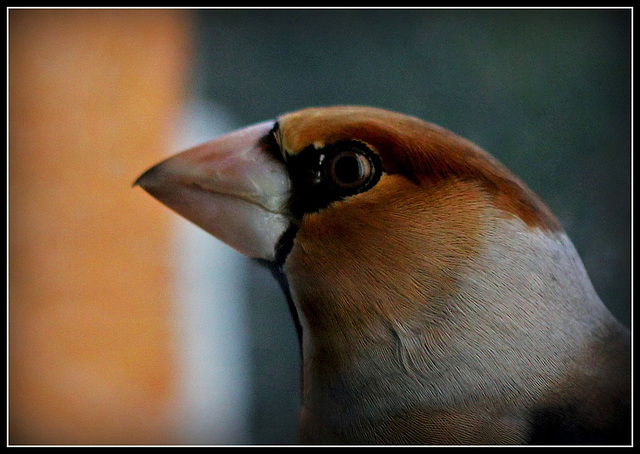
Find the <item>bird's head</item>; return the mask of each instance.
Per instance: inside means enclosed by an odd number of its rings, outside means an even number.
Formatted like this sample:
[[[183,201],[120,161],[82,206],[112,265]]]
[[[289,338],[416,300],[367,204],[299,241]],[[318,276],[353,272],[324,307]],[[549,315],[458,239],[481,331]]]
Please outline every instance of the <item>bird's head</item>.
[[[490,155],[472,143],[440,127],[409,116],[374,108],[343,106],[302,110],[234,132],[169,158],[144,173],[136,182],[158,200],[247,256],[273,263],[284,272],[304,323],[319,334],[325,332],[348,337],[353,329],[368,331],[371,337],[383,336],[389,321],[416,316],[437,321],[470,262],[476,257],[496,223],[516,219],[527,229],[554,232],[562,229],[547,207],[517,178]]]
[[[284,280],[302,325],[303,377],[302,433],[307,440],[366,442],[377,440],[409,442],[520,442],[529,438],[536,416],[523,408],[554,408],[552,390],[567,382],[572,403],[584,400],[575,377],[593,377],[587,366],[610,356],[610,347],[598,357],[603,339],[614,339],[623,356],[628,337],[598,299],[575,249],[548,208],[515,176],[484,150],[444,129],[415,118],[378,109],[361,107],[308,108],[235,132],[167,159],[144,173],[136,182],[158,200],[247,256],[263,260]],[[588,399],[601,392],[585,388]],[[476,424],[489,432],[476,433]],[[497,425],[495,415],[505,415]]]

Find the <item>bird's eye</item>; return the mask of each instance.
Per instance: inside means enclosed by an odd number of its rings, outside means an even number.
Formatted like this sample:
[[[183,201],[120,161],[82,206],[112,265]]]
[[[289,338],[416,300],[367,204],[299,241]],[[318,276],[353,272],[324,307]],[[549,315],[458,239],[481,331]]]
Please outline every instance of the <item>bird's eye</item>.
[[[345,189],[355,189],[367,183],[371,177],[373,172],[373,166],[369,158],[358,151],[353,150],[349,150],[338,153],[327,161],[327,175],[334,184],[339,187]]]
[[[376,185],[380,178],[383,170],[380,156],[364,142],[353,140],[351,141],[340,141],[318,148],[312,144],[297,153],[288,156],[287,165],[293,188],[290,201],[290,210],[295,216],[317,211],[328,206],[332,203],[369,190]]]

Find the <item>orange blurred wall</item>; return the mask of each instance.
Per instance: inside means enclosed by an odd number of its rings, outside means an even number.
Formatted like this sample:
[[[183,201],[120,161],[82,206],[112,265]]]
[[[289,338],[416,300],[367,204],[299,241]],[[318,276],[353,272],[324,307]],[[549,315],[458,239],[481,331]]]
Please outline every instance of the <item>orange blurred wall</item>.
[[[9,13],[9,444],[170,444],[177,440],[176,366],[169,259],[170,213],[138,188],[132,189],[132,183],[143,170],[162,158],[171,145],[174,122],[184,94],[189,60],[189,21],[186,13],[174,10],[59,10],[11,9]]]

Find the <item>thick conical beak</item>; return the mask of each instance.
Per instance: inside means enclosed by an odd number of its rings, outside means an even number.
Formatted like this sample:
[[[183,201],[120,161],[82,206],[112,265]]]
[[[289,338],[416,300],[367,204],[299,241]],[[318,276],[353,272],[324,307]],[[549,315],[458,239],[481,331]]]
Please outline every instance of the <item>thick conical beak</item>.
[[[285,213],[290,184],[285,165],[267,151],[265,138],[273,126],[274,122],[265,122],[226,135],[171,157],[151,168],[137,179],[134,185],[139,185],[151,195],[167,206],[240,252],[250,257],[274,260],[276,244],[289,225],[289,220]]]

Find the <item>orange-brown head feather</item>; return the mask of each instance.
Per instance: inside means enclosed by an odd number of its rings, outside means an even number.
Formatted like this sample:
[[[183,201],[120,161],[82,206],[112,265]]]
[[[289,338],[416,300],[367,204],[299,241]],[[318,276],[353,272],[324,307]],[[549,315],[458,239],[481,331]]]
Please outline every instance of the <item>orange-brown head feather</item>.
[[[280,145],[288,154],[295,154],[312,144],[317,148],[343,140],[359,140],[371,146],[382,158],[384,171],[390,174],[401,174],[417,184],[434,184],[443,179],[453,179],[478,182],[492,196],[494,204],[505,212],[520,217],[527,225],[550,231],[561,231],[562,227],[551,212],[526,185],[492,156],[471,142],[445,129],[417,118],[375,108],[351,106],[338,106],[327,108],[310,108],[280,117]]]

